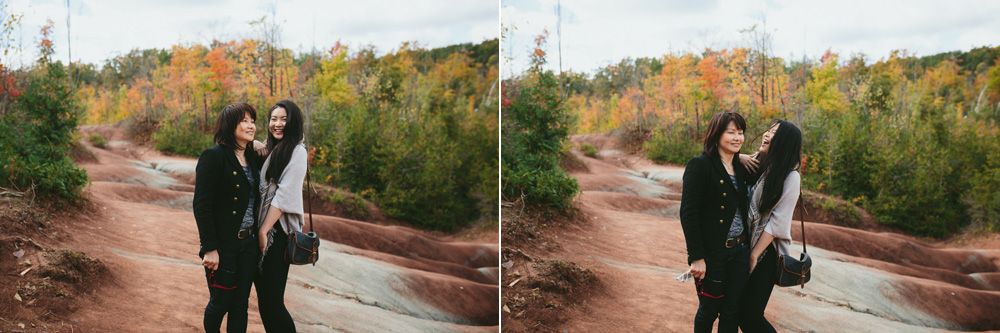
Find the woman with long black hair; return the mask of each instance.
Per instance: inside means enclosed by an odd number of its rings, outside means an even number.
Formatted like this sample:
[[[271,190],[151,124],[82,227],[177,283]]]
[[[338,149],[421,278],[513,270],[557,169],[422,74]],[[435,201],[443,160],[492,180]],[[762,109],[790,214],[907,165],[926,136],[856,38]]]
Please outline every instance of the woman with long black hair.
[[[681,222],[686,242],[691,275],[695,278],[699,304],[694,323],[694,332],[711,332],[715,319],[719,319],[719,332],[736,332],[740,299],[746,284],[749,248],[746,243],[748,225],[746,221],[748,203],[746,184],[747,174],[737,156],[744,141],[745,119],[737,113],[725,112],[715,114],[710,122],[704,138],[702,155],[690,159],[684,171],[680,215]]]
[[[776,120],[763,135],[761,144],[756,157],[760,160],[759,177],[755,185],[751,187],[749,214],[751,230],[750,244],[751,248],[749,266],[751,273],[747,281],[740,308],[739,325],[744,332],[776,332],[763,315],[774,286],[774,273],[778,255],[790,255],[789,246],[791,242],[791,222],[794,209],[800,193],[800,176],[798,169],[801,158],[802,135],[798,127],[786,120]]]
[[[255,281],[260,315],[266,332],[295,332],[295,325],[284,304],[284,293],[290,264],[284,260],[285,251],[290,233],[302,230],[304,212],[303,208],[302,187],[307,170],[307,151],[303,141],[303,116],[299,108],[293,101],[281,100],[271,107],[268,117],[268,128],[267,149],[270,153],[262,167],[260,183],[261,204],[260,208],[259,245],[262,254],[259,264],[259,272]]]

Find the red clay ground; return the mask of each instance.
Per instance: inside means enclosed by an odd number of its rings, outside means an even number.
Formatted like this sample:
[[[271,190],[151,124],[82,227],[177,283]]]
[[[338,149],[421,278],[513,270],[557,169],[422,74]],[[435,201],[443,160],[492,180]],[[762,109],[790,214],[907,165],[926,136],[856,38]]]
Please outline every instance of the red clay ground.
[[[40,331],[44,323],[49,331],[199,331],[208,293],[198,254],[197,228],[191,212],[195,159],[163,156],[156,151],[125,142],[119,129],[109,126],[82,127],[83,136],[100,132],[110,144],[107,150],[86,145],[98,161],[82,163],[93,184],[84,191],[89,200],[86,211],[61,222],[68,237],[35,237],[42,247],[74,249],[98,259],[107,266],[106,281],[72,299],[72,309],[61,311],[58,317],[36,308],[20,318],[3,318],[0,328],[17,329],[18,322]],[[457,241],[455,236],[437,235],[402,226],[384,216],[372,205],[371,223],[329,216],[333,209],[316,201],[313,222],[323,241],[317,266],[292,266],[285,300],[300,332],[332,331],[393,332],[426,331],[484,332],[498,330],[498,233],[480,230],[458,237],[474,241]],[[249,331],[262,332],[254,291],[251,295]],[[8,298],[15,293],[5,285],[2,297]]]
[[[546,229],[545,246],[524,246],[526,256],[570,261],[595,273],[602,287],[579,303],[561,307],[558,319],[544,326],[519,323],[511,326],[519,330],[608,332],[615,331],[690,331],[697,305],[693,282],[680,283],[672,279],[687,269],[685,244],[677,213],[683,166],[657,165],[640,157],[622,154],[607,135],[573,136],[574,144],[591,143],[601,150],[597,159],[572,151],[587,166],[571,173],[579,182],[583,191],[577,202],[586,221]],[[806,222],[809,251],[814,260],[813,279],[803,288],[776,288],[765,315],[779,331],[852,332],[900,332],[966,330],[983,331],[1000,330],[1000,239],[995,236],[967,237],[956,241],[931,243],[897,233],[860,230],[838,226],[827,216],[819,219],[826,223]],[[521,287],[508,285],[519,267],[503,270],[504,294]],[[878,231],[883,230],[865,220],[857,227]],[[797,226],[792,236],[798,240],[801,236]],[[793,252],[801,251],[801,244],[795,243]]]

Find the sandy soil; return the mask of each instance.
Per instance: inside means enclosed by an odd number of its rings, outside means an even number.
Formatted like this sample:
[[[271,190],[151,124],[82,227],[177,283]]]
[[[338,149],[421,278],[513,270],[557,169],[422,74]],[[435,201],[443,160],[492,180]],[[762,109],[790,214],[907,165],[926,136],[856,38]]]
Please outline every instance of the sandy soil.
[[[197,253],[199,241],[191,207],[196,159],[165,156],[153,150],[128,143],[117,128],[109,126],[91,126],[80,129],[83,134],[102,133],[110,144],[106,150],[86,145],[97,157],[97,161],[83,164],[93,184],[85,190],[94,212],[80,215],[65,223],[72,236],[48,247],[73,248],[99,259],[108,265],[113,281],[97,287],[89,296],[79,298],[79,309],[70,315],[78,331],[83,328],[99,331],[202,331],[202,315],[208,299],[208,291]],[[391,225],[392,220],[381,220],[379,225],[314,213],[315,229],[323,240],[318,265],[291,267],[285,301],[300,331],[403,332],[421,331],[488,332],[498,330],[498,234],[478,236],[484,241],[467,242],[454,240],[405,227]],[[250,302],[250,332],[263,332],[253,292]]]
[[[995,237],[975,237],[952,242],[929,243],[900,234],[852,229],[823,223],[807,222],[808,250],[814,261],[812,280],[803,288],[775,288],[766,316],[779,331],[854,332],[922,332],[1000,329],[1000,272],[1000,244]],[[574,150],[590,171],[573,172],[583,191],[577,201],[588,221],[553,230],[547,257],[574,262],[596,273],[604,289],[573,307],[564,307],[566,321],[549,329],[562,332],[659,331],[690,332],[698,303],[693,282],[679,283],[672,278],[687,270],[684,237],[677,214],[683,166],[657,165],[640,157],[622,154],[607,135],[573,136],[573,143],[590,142],[601,150],[598,158],[589,158]],[[802,240],[796,221],[793,238]],[[801,243],[792,245],[793,252],[802,251]]]

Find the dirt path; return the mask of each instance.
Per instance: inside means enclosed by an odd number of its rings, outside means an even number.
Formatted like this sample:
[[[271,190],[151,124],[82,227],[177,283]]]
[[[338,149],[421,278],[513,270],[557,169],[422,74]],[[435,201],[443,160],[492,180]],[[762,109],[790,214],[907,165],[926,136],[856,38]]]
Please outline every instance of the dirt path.
[[[102,133],[109,143],[108,149],[89,148],[97,157],[97,162],[83,164],[93,184],[86,191],[96,212],[68,222],[73,236],[63,244],[48,245],[78,249],[105,262],[110,269],[112,281],[81,300],[80,308],[72,317],[78,325],[101,331],[201,331],[203,311],[209,297],[198,253],[197,229],[191,210],[196,159],[163,156],[155,151],[130,144],[122,139],[119,130],[109,126],[83,127],[81,133]],[[299,330],[305,332],[349,331],[354,332],[398,332],[421,331],[489,332],[498,330],[498,244],[494,242],[466,242],[449,240],[402,226],[380,225],[314,214],[317,232],[322,237],[321,258],[316,266],[292,266],[285,300]],[[262,332],[254,291],[250,301],[250,332]]]
[[[870,232],[807,222],[810,243],[809,252],[814,261],[814,279],[804,288],[776,288],[765,316],[781,331],[901,332],[963,330],[998,330],[1000,326],[997,309],[1000,304],[1000,249],[947,248],[939,244],[929,244],[904,235]],[[697,305],[693,282],[680,283],[672,279],[686,270],[686,246],[678,218],[679,194],[683,166],[659,166],[641,158],[620,153],[605,135],[573,137],[575,143],[590,142],[602,150],[596,159],[574,152],[590,170],[571,173],[578,179],[583,191],[578,200],[583,212],[589,216],[586,223],[566,227],[553,236],[558,245],[548,256],[574,262],[596,273],[604,288],[584,303],[564,308],[569,319],[555,331],[690,331]],[[795,253],[802,247],[796,242],[792,248]]]

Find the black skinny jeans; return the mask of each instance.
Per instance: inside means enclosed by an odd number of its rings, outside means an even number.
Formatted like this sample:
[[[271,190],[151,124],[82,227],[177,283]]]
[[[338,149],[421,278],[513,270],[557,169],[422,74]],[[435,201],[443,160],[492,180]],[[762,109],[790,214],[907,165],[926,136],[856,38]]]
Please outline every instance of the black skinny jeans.
[[[266,332],[296,332],[294,322],[287,310],[284,303],[284,294],[290,265],[285,261],[284,256],[288,242],[288,237],[278,221],[273,228],[276,230],[272,244],[263,260],[261,271],[257,275],[254,282],[258,298],[258,305],[261,318]]]
[[[699,307],[695,319],[694,332],[711,332],[715,319],[719,318],[718,332],[737,332],[740,300],[746,285],[749,260],[749,251],[747,243],[742,243],[734,247],[710,254],[706,259],[706,271],[704,279],[696,279],[696,287],[699,299]]]
[[[741,303],[741,307],[739,319],[739,327],[744,332],[777,332],[764,316],[764,312],[774,287],[774,282],[773,282],[777,260],[776,249],[772,246],[768,246],[761,261],[748,278],[747,285]]]
[[[224,245],[218,250],[219,256],[219,264],[218,269],[214,271],[204,268],[210,292],[210,300],[205,309],[203,324],[206,332],[219,332],[223,318],[228,312],[227,327],[227,332],[246,332],[248,316],[247,311],[251,284],[254,280],[256,270],[256,262],[259,252],[259,246],[254,236]]]

